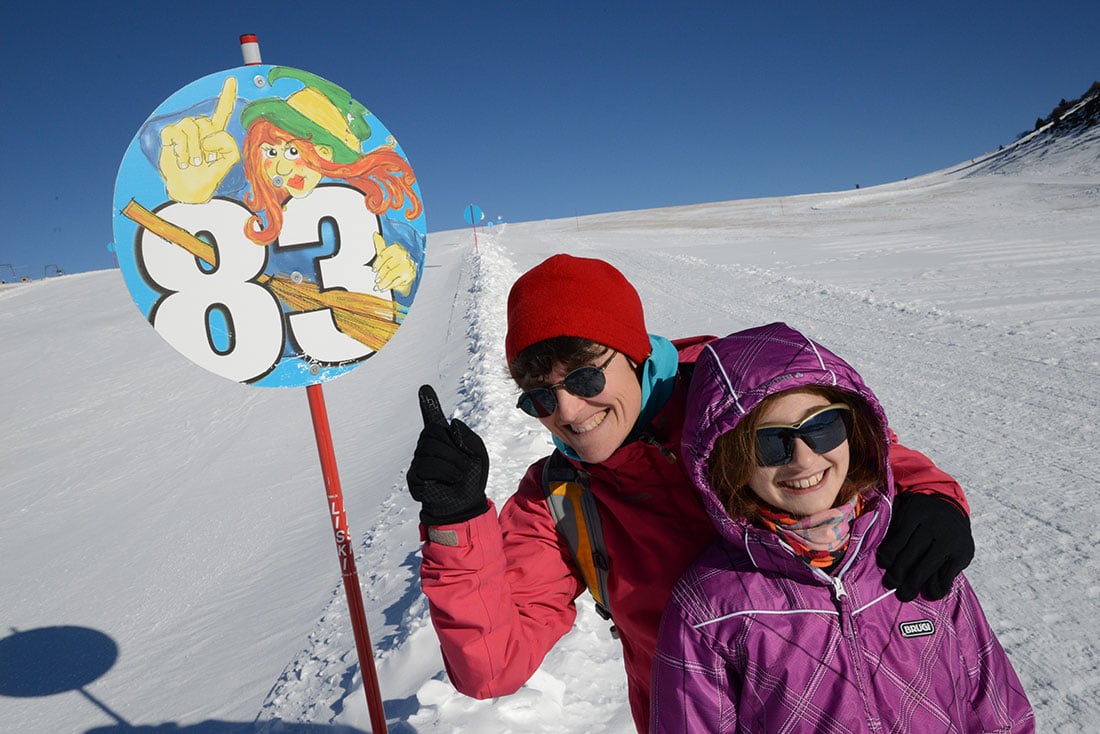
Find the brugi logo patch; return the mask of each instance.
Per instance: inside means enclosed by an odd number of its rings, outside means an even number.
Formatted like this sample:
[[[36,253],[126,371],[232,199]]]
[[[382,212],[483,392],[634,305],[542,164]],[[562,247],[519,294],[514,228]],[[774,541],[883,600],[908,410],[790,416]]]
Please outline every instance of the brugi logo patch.
[[[935,624],[930,620],[926,620],[910,621],[900,623],[899,628],[903,637],[908,638],[929,636],[935,633]]]

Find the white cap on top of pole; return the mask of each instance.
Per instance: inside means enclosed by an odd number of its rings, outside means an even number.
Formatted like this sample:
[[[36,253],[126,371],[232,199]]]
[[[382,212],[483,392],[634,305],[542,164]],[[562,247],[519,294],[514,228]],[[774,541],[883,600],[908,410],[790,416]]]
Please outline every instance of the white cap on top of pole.
[[[242,34],[240,38],[241,49],[245,65],[259,65],[262,63],[259,49],[258,38],[255,34]]]

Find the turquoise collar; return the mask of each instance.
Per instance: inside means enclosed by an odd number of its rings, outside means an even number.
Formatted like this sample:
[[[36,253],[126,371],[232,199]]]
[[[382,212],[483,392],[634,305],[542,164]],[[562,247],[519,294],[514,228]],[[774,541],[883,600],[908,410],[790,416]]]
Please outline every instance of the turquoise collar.
[[[678,368],[678,353],[674,345],[667,339],[658,335],[649,334],[651,353],[643,365],[641,377],[642,401],[642,409],[639,417],[625,443],[635,440],[659,413],[672,393]],[[554,435],[553,441],[557,448],[574,460],[581,461],[574,450]]]

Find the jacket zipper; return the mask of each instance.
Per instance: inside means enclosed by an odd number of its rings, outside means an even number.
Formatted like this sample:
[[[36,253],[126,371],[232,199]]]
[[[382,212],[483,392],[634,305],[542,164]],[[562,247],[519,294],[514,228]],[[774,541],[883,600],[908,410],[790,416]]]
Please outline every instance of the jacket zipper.
[[[847,594],[843,584],[842,579],[839,577],[830,577],[833,583],[836,599],[839,603],[843,597],[847,596]]]
[[[860,642],[854,622],[854,615],[850,607],[850,599],[842,579],[845,572],[851,567],[859,553],[865,536],[878,518],[876,514],[871,520],[867,530],[860,537],[854,546],[850,544],[844,560],[834,576],[817,567],[809,566],[812,573],[831,586],[836,604],[842,642],[851,658],[869,730],[875,732],[883,731],[882,724],[874,712],[874,708],[866,693],[869,689],[866,679]],[[778,542],[792,557],[798,557],[790,545],[780,538]],[[751,548],[750,543],[746,540],[746,548]],[[749,553],[751,559],[751,549]]]
[[[851,641],[854,647],[856,641],[856,632],[849,607],[846,601],[848,595],[840,575],[834,576],[829,575],[819,568],[814,567],[813,571],[822,578],[830,583],[833,589],[833,594],[837,605],[842,635]]]
[[[831,584],[838,611],[842,637],[852,657],[852,662],[870,731],[882,731],[881,723],[874,712],[874,707],[867,697],[868,686],[865,675],[861,645],[855,624],[853,611],[850,604],[850,599],[842,579],[844,573],[853,562],[862,544],[862,537],[855,547],[849,547],[847,560],[837,571],[834,577],[817,568],[812,569]]]
[[[868,685],[865,679],[863,661],[860,642],[854,622],[854,617],[850,604],[850,598],[842,580],[843,567],[836,576],[831,576],[820,570],[815,568],[817,572],[831,583],[838,610],[842,638],[850,654],[865,714],[870,731],[881,731],[879,719],[873,713],[873,707],[867,697]]]

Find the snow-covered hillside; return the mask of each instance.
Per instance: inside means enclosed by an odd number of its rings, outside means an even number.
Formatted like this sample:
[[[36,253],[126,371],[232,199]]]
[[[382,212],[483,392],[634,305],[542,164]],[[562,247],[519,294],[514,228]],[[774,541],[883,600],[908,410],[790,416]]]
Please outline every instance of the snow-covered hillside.
[[[960,479],[971,501],[978,554],[968,573],[1029,694],[1043,732],[1080,732],[1100,719],[1100,568],[1095,459],[1100,443],[1100,145],[1091,127],[1042,154],[998,151],[948,170],[875,188],[506,225],[478,232],[456,231],[431,234],[424,282],[407,322],[378,356],[324,388],[391,732],[627,732],[631,729],[619,652],[586,600],[579,621],[524,690],[514,696],[480,703],[456,694],[446,679],[419,586],[416,510],[402,479],[420,426],[415,392],[422,382],[435,385],[444,404],[482,433],[491,455],[490,493],[502,501],[525,467],[550,448],[540,425],[513,408],[515,395],[503,372],[504,305],[508,287],[522,271],[558,251],[609,259],[639,287],[651,331],[671,336],[731,331],[772,320],[787,320],[851,360],[882,398],[900,437]],[[209,374],[179,356],[141,319],[117,271],[101,271],[0,288],[0,336],[7,367],[0,378],[0,695],[0,729],[15,732],[233,732],[364,732],[369,725],[304,390],[249,388]]]

